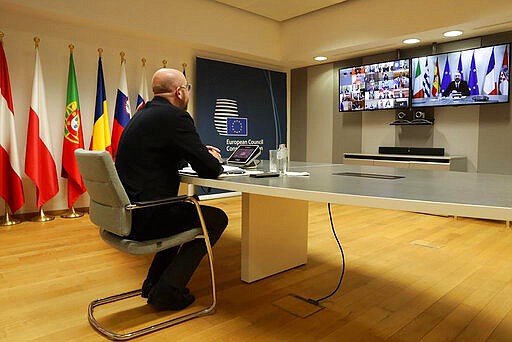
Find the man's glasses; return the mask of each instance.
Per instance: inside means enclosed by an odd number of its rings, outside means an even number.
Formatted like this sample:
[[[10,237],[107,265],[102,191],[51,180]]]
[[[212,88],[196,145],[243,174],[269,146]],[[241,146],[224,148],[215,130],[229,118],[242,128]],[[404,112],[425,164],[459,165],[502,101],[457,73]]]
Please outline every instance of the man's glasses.
[[[178,89],[182,88],[186,88],[188,92],[189,91],[190,93],[192,86],[191,84],[185,84],[187,85],[183,85],[176,88]]]

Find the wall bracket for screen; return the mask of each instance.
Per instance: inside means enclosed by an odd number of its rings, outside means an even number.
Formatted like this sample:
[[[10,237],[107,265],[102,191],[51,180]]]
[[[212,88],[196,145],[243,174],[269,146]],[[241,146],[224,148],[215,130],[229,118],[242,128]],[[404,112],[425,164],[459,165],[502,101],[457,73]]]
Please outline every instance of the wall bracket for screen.
[[[433,125],[435,120],[433,110],[417,108],[412,110],[406,109],[397,110],[396,113],[395,120],[389,124],[391,125]]]

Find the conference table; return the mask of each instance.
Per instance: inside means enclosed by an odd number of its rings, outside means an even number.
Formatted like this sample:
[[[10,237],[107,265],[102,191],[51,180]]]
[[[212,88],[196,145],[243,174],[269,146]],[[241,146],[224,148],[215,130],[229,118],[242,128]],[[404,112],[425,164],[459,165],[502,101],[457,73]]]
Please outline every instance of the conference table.
[[[278,177],[266,178],[254,178],[247,175],[231,175],[214,179],[206,179],[193,176],[181,176],[182,182],[198,186],[223,189],[242,193],[241,267],[241,279],[246,282],[252,282],[307,263],[308,217],[308,202],[312,201],[348,205],[419,212],[439,215],[456,216],[500,220],[507,222],[507,227],[512,219],[512,175],[506,175],[427,170],[404,169],[372,166],[294,162],[290,162],[288,170],[296,172],[308,172],[309,176],[282,175]],[[268,162],[264,160],[256,170],[268,171]]]

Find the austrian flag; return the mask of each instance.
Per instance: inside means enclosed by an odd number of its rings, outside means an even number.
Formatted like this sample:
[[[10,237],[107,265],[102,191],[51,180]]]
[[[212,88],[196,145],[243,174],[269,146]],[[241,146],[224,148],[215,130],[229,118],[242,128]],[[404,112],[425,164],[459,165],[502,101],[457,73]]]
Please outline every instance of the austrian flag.
[[[21,177],[21,169],[18,157],[15,132],[14,110],[7,62],[2,41],[0,36],[0,133],[0,195],[8,205],[12,212],[16,212],[25,202]]]

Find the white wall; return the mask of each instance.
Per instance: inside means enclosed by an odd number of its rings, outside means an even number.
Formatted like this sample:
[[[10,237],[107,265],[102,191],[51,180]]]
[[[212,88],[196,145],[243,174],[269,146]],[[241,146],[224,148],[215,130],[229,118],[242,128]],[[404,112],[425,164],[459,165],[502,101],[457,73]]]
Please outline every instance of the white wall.
[[[307,138],[306,159],[310,162],[332,162],[333,120],[332,105],[334,100],[332,88],[333,82],[333,77],[332,64],[319,65],[308,69],[307,77],[308,81],[307,102]]]
[[[103,48],[103,64],[110,123],[112,127],[116,95],[120,74],[120,52],[125,51],[127,62],[126,66],[131,109],[135,108],[136,96],[140,82],[141,58],[147,58],[146,70],[149,84],[152,73],[162,66],[162,59],[168,60],[167,66],[182,69],[182,63],[187,63],[187,77],[193,85],[195,78],[195,56],[200,55],[260,67],[275,68],[260,59],[256,62],[243,58],[244,54],[250,57],[259,54],[270,56],[267,60],[278,59],[280,54],[277,25],[269,20],[252,15],[244,15],[228,7],[202,0],[189,0],[186,6],[177,4],[176,12],[171,16],[172,10],[168,1],[154,1],[151,5],[153,16],[147,15],[148,11],[139,1],[111,2],[90,2],[86,5],[79,1],[7,1],[0,3],[0,30],[5,33],[4,46],[8,62],[14,106],[18,150],[22,170],[24,166],[27,129],[35,55],[33,38],[37,35],[41,40],[39,49],[46,87],[48,119],[51,127],[52,151],[56,163],[57,171],[60,177],[69,53],[68,44],[75,44],[74,56],[79,92],[85,145],[88,149],[92,130],[95,103],[98,48]],[[34,183],[23,173],[24,190],[26,203],[17,213],[37,212]],[[46,210],[67,209],[67,189],[66,180],[59,177],[60,192],[42,207]],[[242,51],[236,58],[221,54],[219,48],[210,48],[210,45],[222,43],[227,48],[234,47]],[[76,207],[89,206],[86,193],[75,203]],[[163,31],[161,36],[151,34],[147,27]],[[206,7],[196,15],[193,4]],[[0,198],[0,215],[4,214],[4,203]],[[194,87],[189,111],[193,114]],[[187,41],[188,37],[196,43],[194,49]],[[108,24],[115,21],[116,26]],[[122,20],[124,25],[118,26]]]
[[[433,147],[444,147],[447,154],[452,155],[462,155],[467,157],[467,172],[476,172],[478,164],[478,148],[479,126],[479,106],[462,106],[460,107],[440,107],[435,109],[435,117]]]
[[[388,111],[361,112],[362,118],[362,140],[361,145],[362,149],[361,153],[378,153],[379,146],[395,146],[395,127],[388,124],[394,121],[395,112],[392,110],[386,110]]]

